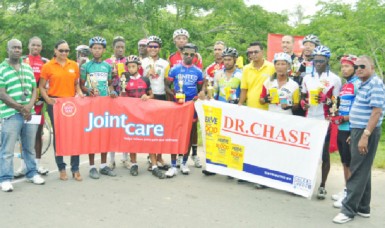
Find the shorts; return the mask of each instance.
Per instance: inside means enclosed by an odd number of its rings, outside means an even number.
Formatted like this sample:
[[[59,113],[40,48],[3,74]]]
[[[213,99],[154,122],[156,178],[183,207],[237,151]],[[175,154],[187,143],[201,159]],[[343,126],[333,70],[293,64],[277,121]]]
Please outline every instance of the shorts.
[[[350,131],[343,131],[339,130],[338,132],[337,141],[338,148],[341,159],[341,162],[347,166],[348,168],[350,165],[351,157],[350,146],[346,141],[350,135]]]
[[[322,155],[322,161],[328,163],[326,162],[330,162],[330,155],[329,150],[330,142],[331,128],[329,125],[329,128],[328,128],[324,143]]]
[[[36,115],[41,115],[41,120],[40,125],[43,125],[44,123],[44,114],[43,116],[42,111],[44,104],[44,103],[40,105],[35,105],[34,108]]]

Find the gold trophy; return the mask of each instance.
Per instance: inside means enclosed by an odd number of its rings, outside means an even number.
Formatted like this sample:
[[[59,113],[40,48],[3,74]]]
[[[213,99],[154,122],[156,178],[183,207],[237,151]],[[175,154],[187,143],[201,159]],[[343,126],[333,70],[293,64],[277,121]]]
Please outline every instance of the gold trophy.
[[[214,95],[214,88],[210,82],[207,88],[207,95],[209,99],[212,99]]]
[[[127,84],[125,75],[122,75],[122,77],[120,77],[121,87],[120,96],[125,96],[126,94],[126,90],[125,92],[126,86]]]
[[[96,96],[99,95],[99,91],[97,87],[98,87],[98,82],[95,75],[94,74],[90,74],[89,76],[90,84],[91,87],[94,95]]]
[[[338,112],[337,103],[337,98],[334,96],[331,97],[331,102],[332,104],[330,109],[329,110],[330,114],[332,117],[336,116],[337,110]]]
[[[181,104],[185,103],[185,93],[183,91],[183,86],[184,82],[183,81],[183,77],[182,75],[178,75],[178,81],[179,91],[177,91],[175,95],[176,101],[177,103]]]

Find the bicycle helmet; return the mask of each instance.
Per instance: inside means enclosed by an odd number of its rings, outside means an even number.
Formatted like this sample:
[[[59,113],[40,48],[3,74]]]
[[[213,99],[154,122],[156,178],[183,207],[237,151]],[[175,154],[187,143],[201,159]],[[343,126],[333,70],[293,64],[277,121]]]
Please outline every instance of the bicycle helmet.
[[[345,54],[342,58],[341,56],[340,63],[341,64],[347,64],[354,65],[355,61],[357,60],[357,56],[349,54],[346,55]]]
[[[198,49],[197,46],[191,43],[186,43],[188,44],[184,45],[183,49],[189,48],[190,49],[194,49],[196,53],[197,51],[198,53]]]
[[[173,34],[173,39],[174,39],[178,36],[183,35],[187,37],[188,38],[190,37],[189,32],[186,30],[182,28],[175,30]]]
[[[91,54],[90,52],[90,48],[86,45],[80,45],[78,46],[77,46],[75,50],[79,53],[86,55],[87,55],[87,56]]]
[[[136,63],[137,65],[141,65],[141,62],[138,56],[134,55],[131,55],[127,57],[126,65],[128,65],[128,63]]]
[[[314,49],[313,54],[313,56],[319,55],[324,56],[328,59],[330,59],[331,55],[330,49],[328,47],[324,46],[318,46]]]
[[[306,42],[310,42],[315,44],[316,48],[317,47],[321,45],[320,41],[318,37],[312,34],[305,36],[302,42],[302,44],[305,44]]]
[[[162,40],[157,36],[151,36],[149,37],[148,37],[147,41],[147,45],[149,45],[149,43],[154,42],[158,44],[159,44],[160,48],[162,45]]]
[[[147,43],[148,43],[146,38],[144,38],[140,40],[139,39],[138,46],[143,45],[147,45]]]
[[[89,46],[91,49],[93,45],[96,44],[101,44],[105,49],[107,44],[107,43],[105,39],[99,36],[98,36],[91,38],[89,41]]]
[[[286,53],[283,52],[279,53],[275,53],[273,62],[275,65],[276,61],[280,61],[281,60],[285,61],[289,64],[291,65],[292,64],[292,60],[290,55]]]
[[[231,56],[237,58],[238,56],[238,51],[234,48],[229,47],[225,49],[224,50],[222,53],[222,57],[229,56]]]

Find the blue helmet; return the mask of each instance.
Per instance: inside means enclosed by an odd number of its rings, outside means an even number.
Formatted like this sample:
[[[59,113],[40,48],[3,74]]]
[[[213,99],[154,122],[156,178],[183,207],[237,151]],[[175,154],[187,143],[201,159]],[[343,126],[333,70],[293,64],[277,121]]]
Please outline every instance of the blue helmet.
[[[329,59],[330,59],[331,55],[330,49],[328,47],[324,46],[320,45],[322,46],[318,46],[314,49],[313,54],[313,56],[319,55],[324,56]]]
[[[105,49],[107,44],[107,43],[105,39],[101,37],[97,36],[92,38],[91,38],[89,42],[89,46],[91,49],[93,45],[96,44],[101,44]]]

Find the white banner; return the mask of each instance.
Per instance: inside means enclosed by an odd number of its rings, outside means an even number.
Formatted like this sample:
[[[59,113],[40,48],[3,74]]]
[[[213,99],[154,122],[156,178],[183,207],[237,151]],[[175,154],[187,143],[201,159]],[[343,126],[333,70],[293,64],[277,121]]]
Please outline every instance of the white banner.
[[[328,121],[312,119],[289,115],[285,115],[212,100],[208,101],[199,100],[194,104],[199,118],[202,131],[203,146],[206,153],[206,170],[220,174],[226,175],[290,192],[306,197],[311,197],[315,186],[317,169],[321,158],[324,141],[328,126]]]

